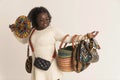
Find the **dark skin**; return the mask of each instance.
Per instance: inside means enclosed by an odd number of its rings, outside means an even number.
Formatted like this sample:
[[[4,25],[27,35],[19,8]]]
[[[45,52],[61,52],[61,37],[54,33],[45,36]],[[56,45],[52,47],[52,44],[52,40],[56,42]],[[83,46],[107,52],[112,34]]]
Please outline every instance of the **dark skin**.
[[[36,22],[37,20],[38,26],[35,28],[38,30],[42,30],[49,26],[50,22],[49,15],[48,17],[47,13],[42,13],[38,14],[37,18]]]

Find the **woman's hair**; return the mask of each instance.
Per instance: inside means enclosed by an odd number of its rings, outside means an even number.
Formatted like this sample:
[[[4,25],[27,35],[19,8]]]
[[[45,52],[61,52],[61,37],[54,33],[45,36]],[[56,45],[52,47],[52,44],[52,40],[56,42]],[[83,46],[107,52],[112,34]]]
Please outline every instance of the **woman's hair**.
[[[46,8],[42,7],[36,7],[34,8],[30,11],[28,15],[28,19],[31,21],[32,25],[33,28],[38,26],[37,21],[38,14],[43,13],[47,13],[50,20],[51,22],[51,16],[49,12]]]

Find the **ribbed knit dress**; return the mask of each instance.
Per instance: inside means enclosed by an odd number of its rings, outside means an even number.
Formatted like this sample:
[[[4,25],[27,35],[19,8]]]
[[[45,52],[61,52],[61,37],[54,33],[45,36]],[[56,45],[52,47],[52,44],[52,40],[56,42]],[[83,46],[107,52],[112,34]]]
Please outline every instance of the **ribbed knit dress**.
[[[42,30],[34,30],[36,31],[32,34],[31,41],[34,48],[33,59],[36,57],[34,56],[39,57],[40,57],[47,60],[51,61],[52,59],[53,54],[54,52],[54,48],[56,41],[61,41],[66,34],[65,34],[60,30],[59,29],[54,27],[48,26],[48,27]],[[57,59],[54,59],[50,67],[47,71],[41,70],[37,68],[33,65],[32,72],[31,76],[32,74],[32,76],[31,80],[54,80],[61,79],[62,75],[62,71],[60,71],[57,65],[56,60]],[[17,37],[16,37],[20,42],[24,43],[28,43],[28,39],[30,38],[21,39]],[[67,42],[71,42],[71,40],[72,36],[70,36],[64,41]]]

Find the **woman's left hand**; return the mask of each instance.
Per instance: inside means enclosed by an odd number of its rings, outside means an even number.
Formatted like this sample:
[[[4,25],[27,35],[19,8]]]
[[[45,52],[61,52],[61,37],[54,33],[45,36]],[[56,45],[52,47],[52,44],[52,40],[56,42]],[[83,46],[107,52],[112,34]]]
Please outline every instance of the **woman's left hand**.
[[[96,36],[99,32],[98,31],[94,31],[92,32],[87,34],[88,38],[95,38]]]

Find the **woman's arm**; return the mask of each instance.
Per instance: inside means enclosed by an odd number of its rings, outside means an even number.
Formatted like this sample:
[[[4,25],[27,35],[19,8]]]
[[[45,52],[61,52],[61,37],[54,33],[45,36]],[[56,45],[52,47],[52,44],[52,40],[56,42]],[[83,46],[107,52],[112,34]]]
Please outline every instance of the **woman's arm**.
[[[25,38],[19,38],[15,33],[15,32],[17,29],[15,25],[13,24],[11,25],[9,25],[9,27],[11,31],[18,41],[24,44],[28,42],[29,36]]]
[[[55,37],[56,41],[62,41],[65,36],[66,35],[68,35],[59,29],[58,28],[54,28]],[[65,40],[64,42],[69,43],[73,42],[72,41],[72,39],[74,35],[69,35]],[[75,42],[80,40],[80,39],[84,37],[85,36],[79,35],[77,35],[77,38],[76,36],[74,40]]]
[[[85,40],[87,38],[95,38],[96,36],[99,32],[98,31],[94,31],[90,33],[88,33],[85,35],[77,35],[76,33],[77,37],[73,40],[76,42],[81,40]],[[55,36],[56,41],[62,41],[66,34],[64,33],[62,33],[64,32],[57,28],[54,28]],[[68,43],[72,42],[72,39],[74,35],[72,35],[68,36],[65,40],[65,42],[70,42]]]
[[[28,43],[29,37],[29,36],[25,38],[20,38],[16,36],[14,32],[13,33],[13,34],[18,41],[24,44]]]

